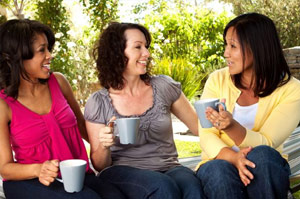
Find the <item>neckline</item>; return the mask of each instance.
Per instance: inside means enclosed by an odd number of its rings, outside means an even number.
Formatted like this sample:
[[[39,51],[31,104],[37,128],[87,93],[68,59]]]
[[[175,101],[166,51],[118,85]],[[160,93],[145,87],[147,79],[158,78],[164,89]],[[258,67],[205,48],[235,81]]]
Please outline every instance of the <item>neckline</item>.
[[[108,89],[104,88],[105,94],[107,97],[109,101],[111,107],[115,115],[122,118],[140,117],[142,117],[146,115],[147,113],[151,111],[156,103],[156,92],[157,94],[156,86],[157,85],[153,84],[152,79],[152,77],[150,81],[150,85],[152,88],[152,94],[153,102],[151,106],[145,111],[141,114],[127,115],[123,115],[118,112],[115,108],[112,102],[112,100],[109,94],[109,93]]]
[[[251,108],[257,106],[258,106],[258,102],[250,105],[244,106],[239,105],[236,101],[236,104],[235,104],[238,108],[242,108],[246,109],[247,108]]]
[[[47,83],[48,88],[50,93],[51,103],[51,107],[49,112],[44,114],[40,114],[36,112],[35,112],[24,105],[17,100],[17,99],[15,100],[17,104],[24,108],[27,111],[35,115],[40,117],[42,116],[46,116],[50,114],[51,113],[52,113],[54,106],[54,99],[52,95],[50,83],[49,85],[49,82],[51,78],[52,77],[50,77]]]

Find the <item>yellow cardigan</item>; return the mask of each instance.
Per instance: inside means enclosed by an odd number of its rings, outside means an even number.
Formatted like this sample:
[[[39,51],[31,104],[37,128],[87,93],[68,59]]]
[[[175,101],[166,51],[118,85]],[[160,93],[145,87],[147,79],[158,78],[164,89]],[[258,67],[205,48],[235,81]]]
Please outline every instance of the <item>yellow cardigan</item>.
[[[288,83],[278,88],[270,95],[259,99],[258,106],[253,129],[247,129],[245,138],[239,146],[240,148],[250,146],[254,147],[260,145],[267,145],[273,147],[281,153],[282,151],[283,143],[297,126],[300,119],[300,81],[292,77]],[[241,92],[234,84],[229,73],[228,67],[212,72],[207,81],[201,98],[201,99],[210,98],[225,98],[226,102],[227,110],[232,113],[236,102]],[[201,126],[199,122],[199,129],[200,145],[202,149],[202,160],[198,165],[197,169],[204,163],[215,158],[223,147],[232,147],[234,144],[233,140],[224,132],[220,131],[213,127],[204,129]]]

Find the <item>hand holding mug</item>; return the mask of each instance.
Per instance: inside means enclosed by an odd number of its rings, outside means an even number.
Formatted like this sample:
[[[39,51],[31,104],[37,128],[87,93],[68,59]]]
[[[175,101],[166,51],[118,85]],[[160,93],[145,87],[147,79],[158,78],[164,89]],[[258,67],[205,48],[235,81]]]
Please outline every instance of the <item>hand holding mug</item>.
[[[136,144],[139,128],[140,122],[140,118],[136,117],[130,117],[128,118],[119,118],[115,120],[109,122],[108,125],[111,125],[112,123],[116,124],[116,128],[117,128],[115,136],[116,136],[119,138],[120,144]]]
[[[113,116],[105,127],[101,128],[98,135],[99,142],[101,143],[103,147],[108,148],[109,148],[115,144],[115,137],[113,133],[114,129],[114,124],[113,122],[117,119],[115,118],[117,117]]]
[[[56,178],[58,174],[59,169],[59,165],[58,160],[47,160],[49,161],[45,161],[43,164],[39,165],[41,166],[40,169],[38,176],[40,183],[45,184],[43,185],[49,186]]]
[[[196,110],[198,118],[199,118],[200,122],[202,128],[210,128],[214,126],[220,126],[220,121],[218,120],[219,116],[219,112],[217,111],[226,112],[226,109],[225,100],[221,101],[219,99],[215,98],[210,98],[212,99],[203,99],[199,100],[194,103],[194,106]]]
[[[225,99],[221,99],[220,102],[216,103],[218,104],[217,110],[211,107],[207,107],[205,111],[206,117],[212,124],[214,127],[220,130],[224,130],[229,128],[233,123],[234,121],[231,113],[227,111],[226,110],[225,101],[226,101]]]

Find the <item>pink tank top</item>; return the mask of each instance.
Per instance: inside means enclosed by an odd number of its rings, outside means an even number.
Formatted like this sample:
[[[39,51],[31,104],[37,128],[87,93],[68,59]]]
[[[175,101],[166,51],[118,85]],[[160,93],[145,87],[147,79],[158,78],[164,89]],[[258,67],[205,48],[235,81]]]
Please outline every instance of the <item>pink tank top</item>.
[[[44,115],[40,115],[30,110],[11,97],[7,97],[2,90],[0,93],[0,97],[8,104],[12,112],[12,117],[10,125],[10,139],[13,151],[14,150],[16,162],[24,164],[41,163],[47,160],[57,159],[61,161],[68,159],[81,159],[85,160],[89,163],[86,150],[78,128],[76,118],[72,110],[64,97],[59,85],[54,75],[52,73],[48,82],[51,95],[52,105],[50,112]],[[85,171],[92,172],[88,163]]]

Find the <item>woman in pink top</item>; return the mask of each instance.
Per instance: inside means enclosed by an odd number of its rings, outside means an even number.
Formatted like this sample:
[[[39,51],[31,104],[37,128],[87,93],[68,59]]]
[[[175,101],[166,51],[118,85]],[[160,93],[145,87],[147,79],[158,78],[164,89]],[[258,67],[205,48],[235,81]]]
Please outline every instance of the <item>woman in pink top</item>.
[[[102,189],[114,189],[106,184],[102,184],[87,164],[86,171],[85,186],[81,192],[70,194],[64,191],[63,184],[55,179],[59,176],[59,162],[68,159],[82,159],[88,162],[88,158],[82,138],[88,140],[82,113],[75,99],[69,83],[61,73],[50,73],[50,63],[52,58],[50,53],[56,40],[50,28],[37,21],[29,20],[10,20],[0,26],[0,111],[0,174],[4,178],[3,187],[6,198],[75,198],[100,198]],[[117,189],[113,191],[113,195],[118,193]]]

